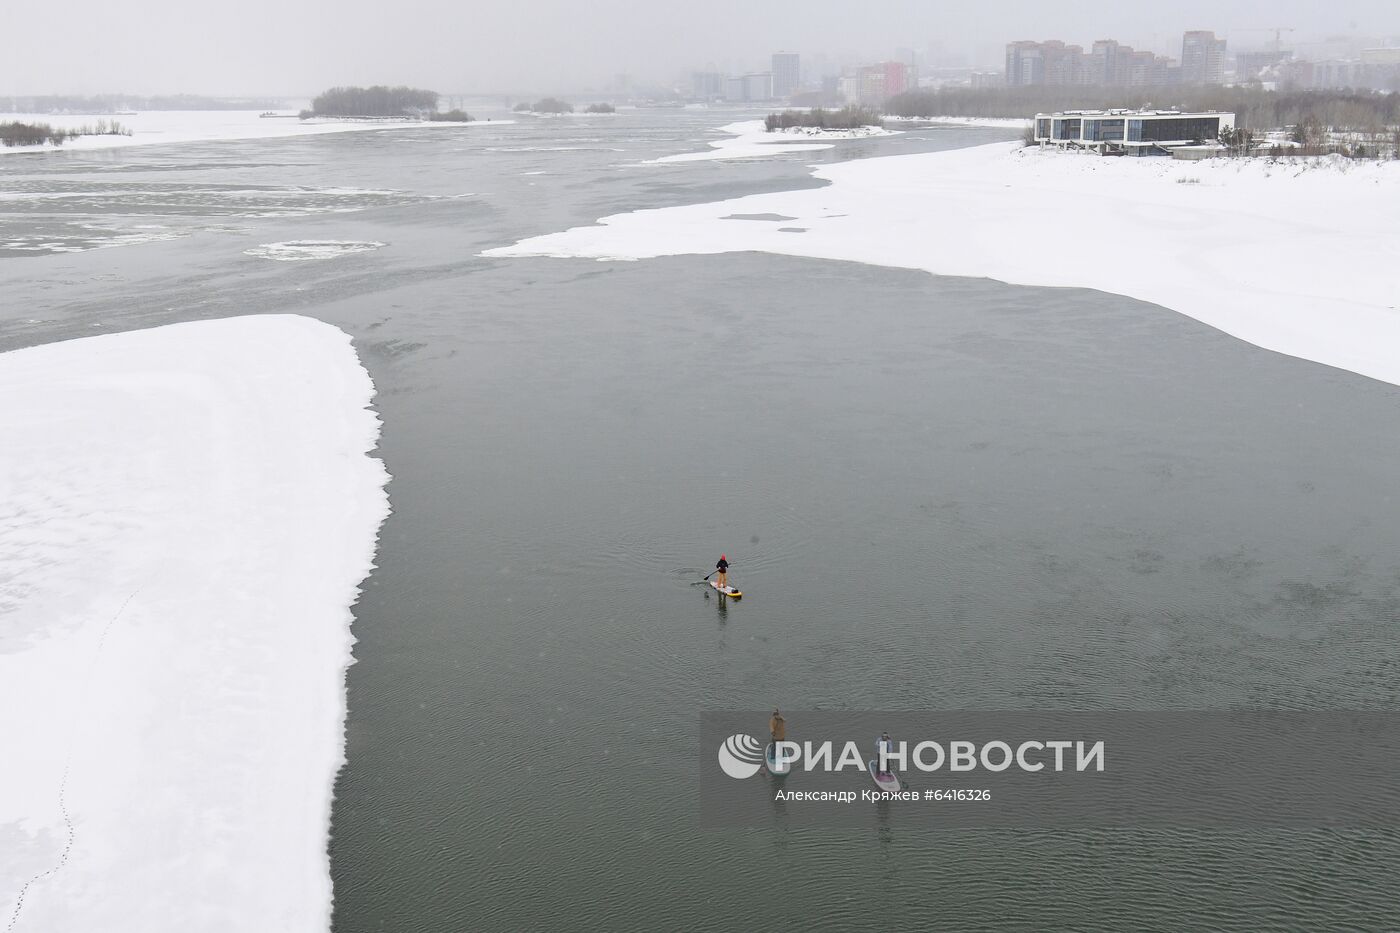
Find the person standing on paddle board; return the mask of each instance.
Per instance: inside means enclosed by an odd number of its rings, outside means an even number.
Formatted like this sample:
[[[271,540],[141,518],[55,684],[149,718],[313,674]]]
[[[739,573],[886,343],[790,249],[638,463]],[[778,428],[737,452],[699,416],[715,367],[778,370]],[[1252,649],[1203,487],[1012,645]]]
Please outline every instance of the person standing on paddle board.
[[[877,755],[876,760],[877,772],[881,777],[892,774],[885,765],[884,754],[889,754],[893,752],[894,748],[892,740],[887,731],[882,733],[877,742]]]
[[[717,575],[717,584],[722,590],[727,584],[727,573],[728,563],[726,557],[722,554],[716,565]]]
[[[771,740],[774,745],[775,757],[777,752],[777,743],[785,740],[786,730],[786,721],[779,709],[775,708],[769,722]]]

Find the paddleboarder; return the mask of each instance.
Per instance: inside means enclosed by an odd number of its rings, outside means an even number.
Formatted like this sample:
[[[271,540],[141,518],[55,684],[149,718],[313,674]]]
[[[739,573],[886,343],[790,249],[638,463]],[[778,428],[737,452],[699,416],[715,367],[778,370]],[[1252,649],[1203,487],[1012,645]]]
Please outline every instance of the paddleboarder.
[[[780,757],[779,743],[785,740],[786,730],[786,721],[779,709],[775,708],[769,722],[770,735],[771,741],[765,753],[765,761],[771,773],[777,776],[786,775],[790,766],[790,762],[785,755]]]
[[[881,777],[889,776],[892,772],[887,769],[885,755],[892,754],[894,750],[893,741],[887,732],[882,732],[877,744],[876,756],[877,768],[878,772]]]
[[[717,579],[717,584],[721,589],[727,585],[727,576],[728,562],[723,553],[716,565]]]

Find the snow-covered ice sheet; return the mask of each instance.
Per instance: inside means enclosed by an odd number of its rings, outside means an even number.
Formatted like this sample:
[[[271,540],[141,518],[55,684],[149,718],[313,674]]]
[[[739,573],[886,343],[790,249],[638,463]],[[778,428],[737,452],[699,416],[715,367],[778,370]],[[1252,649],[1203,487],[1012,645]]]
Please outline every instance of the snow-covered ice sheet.
[[[1265,348],[1400,384],[1400,226],[1400,161],[1215,159],[1203,162],[1101,157],[996,144],[950,151],[851,161],[814,170],[827,186],[604,217],[597,223],[487,251],[486,256],[543,256],[636,259],[668,255],[758,251],[926,270],[938,274],[986,277],[1017,284],[1093,288],[1159,304]],[[734,215],[777,214],[792,217],[803,233],[784,232],[766,224],[738,224],[722,219]]]
[[[386,243],[375,241],[300,240],[264,244],[245,250],[245,254],[278,261],[307,261],[334,258],[355,253],[373,251],[383,247]]]
[[[767,132],[763,120],[746,120],[719,127],[719,131],[730,135],[726,138],[710,141],[708,150],[670,155],[647,161],[647,165],[703,161],[758,158],[770,158],[794,152],[821,150],[833,148],[833,141],[867,138],[874,136],[894,135],[892,131],[876,127],[864,127],[836,130],[802,127],[795,127]]]
[[[306,317],[276,315],[198,322],[70,341],[0,354],[0,660],[0,929],[21,933],[325,930],[329,924],[331,893],[327,847],[333,779],[344,759],[345,670],[351,659],[350,608],[371,565],[378,528],[387,511],[384,467],[369,455],[379,436],[370,380],[342,331]]]
[[[515,122],[511,120],[480,120],[463,123],[442,121],[370,121],[300,120],[293,116],[263,117],[256,111],[146,111],[133,114],[97,115],[61,115],[0,113],[0,123],[14,121],[45,124],[61,129],[93,127],[100,122],[114,123],[132,131],[131,135],[97,135],[76,137],[55,148],[51,145],[0,147],[0,154],[123,148],[128,146],[226,140],[279,138],[354,131],[419,129],[488,126]]]

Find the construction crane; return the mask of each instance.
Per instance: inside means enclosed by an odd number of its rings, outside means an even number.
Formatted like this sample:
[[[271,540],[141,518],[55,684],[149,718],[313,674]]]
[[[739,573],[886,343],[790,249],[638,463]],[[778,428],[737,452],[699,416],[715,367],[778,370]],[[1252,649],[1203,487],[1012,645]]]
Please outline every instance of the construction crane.
[[[1267,32],[1273,32],[1275,36],[1272,51],[1278,53],[1282,53],[1282,45],[1281,36],[1283,32],[1291,32],[1296,31],[1294,27],[1248,27],[1229,30],[1229,32],[1244,31]]]

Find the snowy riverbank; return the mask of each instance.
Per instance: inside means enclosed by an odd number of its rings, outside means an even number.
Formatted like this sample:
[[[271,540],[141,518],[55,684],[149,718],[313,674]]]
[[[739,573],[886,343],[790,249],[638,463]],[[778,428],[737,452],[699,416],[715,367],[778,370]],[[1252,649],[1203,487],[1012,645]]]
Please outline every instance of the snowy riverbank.
[[[57,129],[89,128],[100,121],[115,122],[132,135],[97,135],[76,137],[57,147],[51,145],[0,147],[0,154],[109,149],[143,145],[225,140],[285,138],[333,133],[390,129],[419,129],[497,125],[515,122],[511,120],[482,120],[463,123],[430,121],[344,121],[315,119],[304,121],[288,114],[264,118],[258,111],[149,111],[133,114],[93,115],[0,114],[0,123],[12,121],[47,124]]]
[[[728,134],[728,138],[709,141],[710,150],[669,155],[651,161],[647,164],[661,164],[732,159],[767,158],[794,152],[831,149],[836,141],[894,135],[892,131],[872,126],[843,129],[824,129],[812,127],[793,127],[767,132],[763,120],[748,120],[729,124],[719,128],[718,132]]]
[[[845,162],[813,171],[828,186],[605,217],[594,225],[529,239],[484,255],[638,259],[665,255],[760,251],[919,269],[938,274],[986,277],[1017,284],[1099,289],[1163,305],[1259,346],[1400,384],[1400,296],[1394,272],[1400,241],[1394,219],[1400,211],[1400,162],[1118,159],[1019,148],[1019,144],[999,143],[967,149]],[[724,219],[734,214],[790,217],[780,224]]]
[[[371,565],[379,525],[387,513],[384,466],[368,455],[378,436],[372,384],[343,331],[303,316],[261,316],[191,323],[70,341],[0,354],[0,490],[0,732],[6,737],[5,767],[0,769],[0,926],[18,933],[67,930],[150,931],[325,930],[329,925],[331,893],[327,847],[333,781],[344,756],[345,670],[351,659],[350,607]]]

